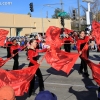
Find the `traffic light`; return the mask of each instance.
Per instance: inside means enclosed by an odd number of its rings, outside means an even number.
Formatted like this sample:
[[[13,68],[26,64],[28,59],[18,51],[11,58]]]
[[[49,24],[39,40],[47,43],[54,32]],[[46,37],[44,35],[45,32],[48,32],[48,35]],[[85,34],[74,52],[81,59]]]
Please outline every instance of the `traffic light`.
[[[61,24],[64,28],[64,19],[65,18],[61,17]]]
[[[75,21],[76,17],[76,10],[73,10],[73,18]]]
[[[33,3],[28,4],[30,5],[30,11],[33,12]]]

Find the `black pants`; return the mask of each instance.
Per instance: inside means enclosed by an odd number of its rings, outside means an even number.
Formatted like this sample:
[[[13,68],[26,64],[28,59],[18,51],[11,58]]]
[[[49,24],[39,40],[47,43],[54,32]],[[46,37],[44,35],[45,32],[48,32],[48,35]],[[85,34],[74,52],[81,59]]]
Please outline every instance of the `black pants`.
[[[70,44],[66,44],[65,43],[64,48],[66,52],[70,52],[71,50],[71,45]]]
[[[18,58],[19,58],[18,55],[16,55],[13,57],[14,61],[13,70],[18,70],[19,65]]]
[[[7,58],[10,58],[11,57],[10,48],[11,47],[7,47]]]
[[[83,72],[83,68],[84,69],[84,73],[88,73],[88,70],[87,65],[85,61],[81,56],[80,59],[81,57],[81,61],[80,70],[78,71]]]
[[[87,65],[84,59],[80,56],[81,61],[80,70],[78,71],[83,72],[83,68],[84,69],[84,73],[88,73],[88,70]],[[88,59],[89,56],[89,49],[88,49],[86,54]]]
[[[98,100],[100,100],[100,86],[98,89]]]
[[[44,90],[44,86],[42,74],[39,68],[38,68],[36,72],[37,78],[38,76],[39,84],[40,91]],[[34,76],[30,83],[29,93],[30,91],[30,93],[33,92],[35,83],[35,76]],[[29,66],[32,66],[32,64],[29,64]]]

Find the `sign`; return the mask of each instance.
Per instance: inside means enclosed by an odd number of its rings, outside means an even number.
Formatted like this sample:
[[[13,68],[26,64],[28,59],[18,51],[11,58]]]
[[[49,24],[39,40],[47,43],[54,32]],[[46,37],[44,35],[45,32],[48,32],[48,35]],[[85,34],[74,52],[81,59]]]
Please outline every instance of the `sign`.
[[[83,0],[83,2],[85,2],[92,3],[96,1],[94,0]]]
[[[58,17],[63,17],[67,15],[67,13],[65,12],[60,12],[59,14],[58,12]]]

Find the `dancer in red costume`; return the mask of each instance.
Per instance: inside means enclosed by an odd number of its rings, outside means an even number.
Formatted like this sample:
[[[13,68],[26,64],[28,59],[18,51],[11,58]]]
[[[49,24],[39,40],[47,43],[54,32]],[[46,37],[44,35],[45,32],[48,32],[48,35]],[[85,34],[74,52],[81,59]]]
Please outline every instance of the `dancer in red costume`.
[[[39,40],[37,35],[36,34],[35,38],[37,42],[37,47],[35,48],[39,49],[39,46],[40,40]]]
[[[64,43],[64,48],[66,52],[70,52],[71,50],[71,43],[74,43],[74,41],[72,37],[67,34],[66,34],[65,38],[63,40],[65,44]]]
[[[12,41],[11,52],[11,54],[14,60],[13,70],[18,70],[19,64],[18,60],[19,56],[18,52],[20,48],[21,48],[17,42],[16,38],[15,40],[14,38]]]
[[[7,58],[10,58],[11,56],[10,48],[12,44],[12,43],[10,39],[11,38],[8,38],[6,43],[7,51]]]
[[[29,66],[30,67],[35,65],[39,63],[37,61],[38,59],[38,53],[41,52],[45,52],[48,50],[46,49],[41,50],[35,48],[37,48],[37,40],[36,39],[32,39],[31,41],[30,39],[30,48],[28,50],[28,56],[30,61]],[[44,90],[44,86],[42,74],[39,68],[38,68],[36,72],[36,74],[38,77],[39,81],[39,85],[40,91],[43,91]],[[30,83],[29,95],[31,96],[33,92],[35,95],[33,88],[34,90],[35,78],[34,76],[32,80]]]
[[[77,49],[80,55],[81,61],[81,63],[79,71],[80,74],[83,74],[83,68],[84,70],[84,74],[87,78],[89,76],[86,62],[85,61],[82,57],[81,54],[82,56],[82,50],[84,47],[86,43],[88,43],[90,38],[92,38],[90,35],[90,37],[85,35],[85,33],[86,32],[82,31],[81,30],[79,38],[76,45],[77,45]],[[89,47],[86,53],[87,59],[89,56]]]

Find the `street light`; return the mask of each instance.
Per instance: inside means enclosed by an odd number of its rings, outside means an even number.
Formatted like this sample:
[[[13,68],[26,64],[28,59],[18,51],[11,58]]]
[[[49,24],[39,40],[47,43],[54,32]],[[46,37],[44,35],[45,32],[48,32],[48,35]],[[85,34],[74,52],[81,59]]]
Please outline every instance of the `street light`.
[[[80,0],[77,0],[78,6],[78,11],[79,23],[79,32],[81,29],[81,24],[80,13]]]
[[[89,25],[88,27],[91,31],[91,24],[90,11],[91,11],[90,8],[90,4],[95,2],[95,0],[83,0],[83,2],[87,2],[88,4],[88,11],[86,11],[86,15],[87,25]]]
[[[56,9],[50,5],[46,4],[48,5],[43,5],[43,7],[41,11],[42,17],[42,27],[43,37],[44,35],[44,29],[43,16],[43,9],[46,7],[50,7],[54,9]]]

